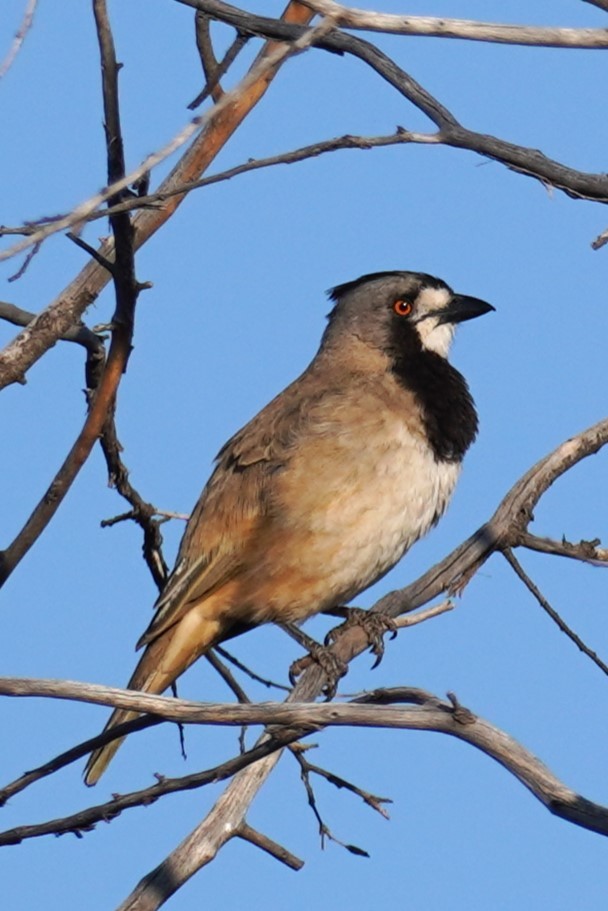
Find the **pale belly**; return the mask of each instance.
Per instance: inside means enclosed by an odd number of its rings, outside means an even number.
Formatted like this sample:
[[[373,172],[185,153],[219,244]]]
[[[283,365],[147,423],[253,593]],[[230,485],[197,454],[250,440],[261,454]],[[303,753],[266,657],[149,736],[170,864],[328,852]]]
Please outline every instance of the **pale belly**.
[[[423,438],[412,436],[401,423],[397,423],[374,440],[368,439],[364,449],[353,452],[348,438],[334,439],[331,445],[315,447],[315,471],[303,470],[296,463],[282,480],[283,495],[292,505],[288,521],[283,521],[272,566],[262,556],[254,581],[250,575],[247,588],[256,593],[248,611],[259,622],[278,619],[300,621],[328,607],[344,604],[388,571],[418,539],[424,535],[443,513],[453,492],[460,469],[459,464],[437,462]]]

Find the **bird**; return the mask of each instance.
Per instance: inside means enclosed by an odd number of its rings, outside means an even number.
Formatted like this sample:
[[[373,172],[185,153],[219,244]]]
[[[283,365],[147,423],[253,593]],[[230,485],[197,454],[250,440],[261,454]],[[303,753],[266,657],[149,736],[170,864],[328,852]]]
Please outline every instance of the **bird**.
[[[380,578],[441,518],[453,493],[464,456],[478,433],[478,416],[466,380],[446,359],[457,325],[496,309],[483,300],[454,292],[446,282],[423,272],[382,270],[338,285],[328,291],[332,307],[319,349],[307,369],[221,447],[211,475],[187,523],[174,568],[155,605],[154,617],[136,646],[144,650],[127,688],[161,694],[196,660],[224,640],[266,622],[298,625],[313,615],[341,607]],[[91,753],[85,771],[85,784],[95,785],[121,743],[118,738]],[[117,708],[103,731],[136,717],[138,713]]]

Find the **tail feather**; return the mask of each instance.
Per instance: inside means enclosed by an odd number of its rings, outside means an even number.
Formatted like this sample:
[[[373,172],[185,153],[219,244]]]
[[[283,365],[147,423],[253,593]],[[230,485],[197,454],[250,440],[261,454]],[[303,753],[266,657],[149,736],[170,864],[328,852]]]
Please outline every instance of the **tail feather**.
[[[199,657],[216,643],[220,637],[220,624],[215,620],[206,619],[194,608],[179,623],[167,630],[147,646],[128,684],[128,689],[157,694],[161,694]],[[120,737],[92,752],[86,765],[84,773],[85,784],[89,786],[96,784],[117,751],[124,738]],[[104,728],[104,733],[118,725],[138,717],[139,713],[125,709],[115,709]]]

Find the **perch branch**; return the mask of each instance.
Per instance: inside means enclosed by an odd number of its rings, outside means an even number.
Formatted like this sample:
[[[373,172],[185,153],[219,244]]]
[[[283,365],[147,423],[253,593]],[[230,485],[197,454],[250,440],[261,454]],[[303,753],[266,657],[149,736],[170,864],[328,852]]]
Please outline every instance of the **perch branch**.
[[[346,704],[275,703],[218,705],[195,703],[104,687],[58,681],[0,678],[0,694],[60,698],[145,710],[144,705],[170,719],[190,723],[217,724],[270,724],[273,728],[273,743],[268,740],[217,768],[179,779],[162,779],[154,786],[131,795],[118,796],[106,804],[37,826],[22,826],[0,834],[0,844],[14,844],[26,838],[52,833],[87,830],[96,822],[113,818],[126,807],[148,803],[165,793],[174,792],[231,776],[236,769],[248,769],[247,781],[242,781],[243,770],[238,773],[217,803],[225,809],[222,833],[214,832],[220,841],[213,853],[237,832],[245,819],[235,822],[233,804],[251,800],[251,788],[259,784],[269,758],[259,760],[270,749],[278,751],[281,745],[327,726],[348,726],[430,731],[448,734],[469,743],[500,763],[523,784],[554,814],[599,834],[608,835],[608,808],[581,797],[562,783],[537,758],[511,737],[459,704],[455,697],[446,702],[422,691],[405,688],[380,689],[363,695]],[[177,878],[169,882],[166,861],[145,879],[148,885],[153,881],[159,892],[153,899],[148,888],[138,894],[147,898],[142,905],[134,895],[123,907],[152,909],[163,903],[200,865],[202,845],[190,836],[187,841],[196,852],[195,856],[180,854],[181,868],[173,870]],[[210,860],[210,843],[206,842],[206,863]],[[236,785],[247,787],[245,795]],[[211,810],[216,823],[220,818]],[[277,732],[277,724],[285,727]]]

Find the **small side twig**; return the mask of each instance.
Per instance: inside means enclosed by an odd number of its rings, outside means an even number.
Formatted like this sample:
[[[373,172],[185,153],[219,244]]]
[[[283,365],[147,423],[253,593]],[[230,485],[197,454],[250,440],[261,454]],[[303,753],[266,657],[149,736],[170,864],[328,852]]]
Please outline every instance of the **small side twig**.
[[[601,539],[583,540],[576,544],[570,542],[563,538],[561,542],[548,538],[536,536],[528,532],[522,532],[519,541],[519,545],[538,552],[570,558],[598,566],[608,566],[608,549],[600,548]]]
[[[195,110],[210,95],[215,102],[224,94],[219,82],[225,74],[247,42],[250,36],[237,30],[236,37],[226,52],[221,62],[216,61],[210,38],[209,18],[204,12],[197,11],[195,19],[196,39],[206,81],[205,87],[187,107],[191,110]]]
[[[298,871],[304,866],[304,862],[290,852],[285,848],[253,828],[243,821],[236,831],[235,835],[263,850],[270,855],[292,869]]]
[[[101,527],[109,527],[119,521],[130,519],[137,523],[143,531],[142,552],[146,563],[159,592],[165,586],[169,570],[162,551],[163,537],[160,529],[163,519],[158,519],[156,508],[144,499],[130,482],[128,470],[121,457],[122,447],[118,439],[113,410],[107,417],[100,439],[100,443],[106,463],[110,485],[131,505],[132,509],[127,513],[101,522]]]
[[[205,656],[206,660],[218,673],[241,704],[249,704],[251,701],[234,676],[222,661],[218,657],[213,648]],[[239,747],[240,753],[244,753],[246,750],[245,738],[248,726],[244,725],[240,727],[239,740]]]
[[[339,789],[344,789],[358,797],[368,806],[377,812],[384,818],[388,820],[390,816],[383,806],[383,804],[392,803],[392,799],[378,796],[359,787],[353,783],[334,773],[310,762],[304,754],[302,750],[293,746],[289,749],[298,762],[301,769],[306,768],[308,775],[313,774],[325,779],[329,783]]]
[[[9,276],[7,280],[10,283],[17,281],[24,275],[33,259],[41,249],[41,242],[35,242],[26,255],[22,264],[17,271]]]
[[[310,773],[314,768],[305,758],[300,751],[291,751],[292,755],[296,758],[300,766],[300,776],[306,792],[308,803],[318,824],[321,841],[321,848],[325,848],[325,839],[332,841],[344,848],[348,851],[358,856],[370,857],[365,850],[354,845],[343,842],[335,836],[333,834],[323,819],[319,810],[314,791],[310,778]]]
[[[290,692],[290,687],[276,682],[272,680],[259,675],[244,664],[231,653],[226,650],[223,646],[215,646],[215,651],[225,659],[251,678],[253,680],[262,684],[268,688],[273,688],[286,692]]]
[[[504,557],[524,584],[537,600],[539,604],[563,633],[605,674],[608,675],[608,665],[594,652],[562,618],[542,594],[535,584],[525,572],[510,549],[506,548],[503,552]]]
[[[77,246],[83,250],[103,268],[107,270],[111,276],[114,276],[116,272],[116,265],[76,234],[70,231],[66,233],[66,237],[70,240]]]
[[[220,84],[219,65],[216,58],[211,38],[210,21],[208,15],[198,10],[195,14],[195,31],[196,43],[200,58],[206,83],[206,92],[211,95],[212,100],[217,103],[224,93]],[[189,109],[193,109],[191,105],[187,105]]]
[[[14,62],[32,25],[37,4],[37,0],[27,0],[21,23],[14,37],[10,48],[3,60],[0,63],[0,79],[4,77]]]

